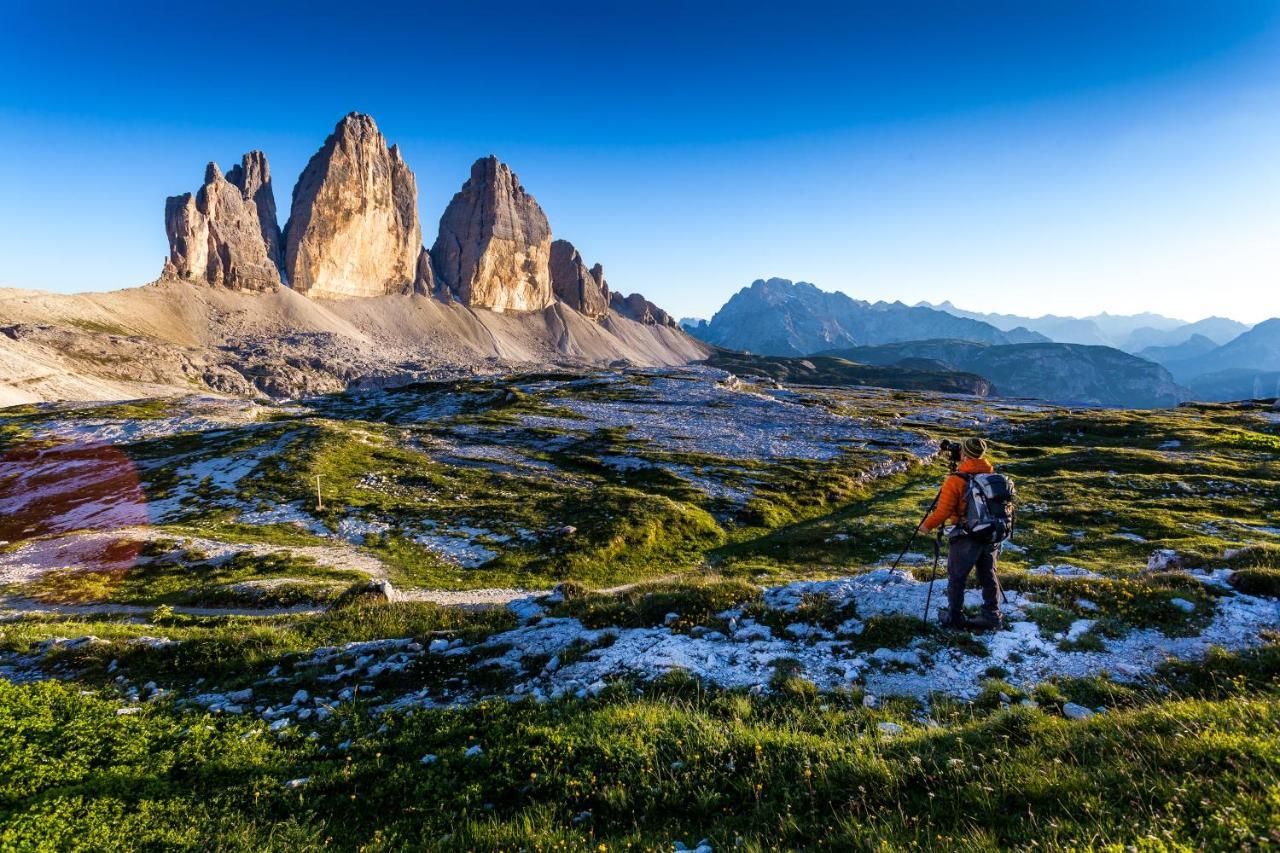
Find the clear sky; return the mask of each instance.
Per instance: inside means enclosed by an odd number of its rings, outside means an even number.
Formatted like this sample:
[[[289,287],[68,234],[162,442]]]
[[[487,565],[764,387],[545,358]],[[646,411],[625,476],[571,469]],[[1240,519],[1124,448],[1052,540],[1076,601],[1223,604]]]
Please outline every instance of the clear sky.
[[[493,152],[511,165],[547,212],[555,235],[569,239],[623,292],[640,291],[675,314],[709,316],[730,294],[759,276],[803,279],[865,299],[951,300],[965,308],[1035,314],[1155,311],[1191,319],[1215,313],[1252,321],[1280,314],[1280,1],[1039,0],[847,3],[389,3],[103,3],[0,1],[0,285],[71,291],[119,288],[154,279],[165,253],[163,199],[197,187],[209,159],[227,167],[252,147],[268,152],[283,221],[295,177],[340,117],[351,109],[371,113],[417,174],[426,243],[474,158]]]

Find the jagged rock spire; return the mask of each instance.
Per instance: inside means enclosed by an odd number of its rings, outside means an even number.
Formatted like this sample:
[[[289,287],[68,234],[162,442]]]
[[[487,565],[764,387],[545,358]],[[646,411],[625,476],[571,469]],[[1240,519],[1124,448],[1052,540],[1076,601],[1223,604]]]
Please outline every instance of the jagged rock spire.
[[[419,260],[423,249],[415,179],[396,146],[389,146],[371,117],[354,112],[343,118],[318,152],[310,160],[293,191],[290,219],[285,232],[285,267],[291,288],[315,298],[346,298],[411,292],[419,281]]]
[[[166,199],[165,226],[170,248],[164,271],[165,276],[236,289],[263,290],[280,283],[280,235],[266,157],[261,151],[251,151],[224,178],[215,162],[207,165],[203,186],[194,194],[188,193]]]
[[[551,233],[545,214],[508,167],[492,156],[477,160],[467,181],[453,198],[441,218],[439,234],[431,251],[437,281],[457,300],[468,305],[502,311],[542,310],[554,301],[549,265]]]
[[[603,275],[603,267],[599,264],[588,270],[579,252],[569,241],[557,240],[551,244],[550,265],[553,291],[556,297],[571,307],[595,319],[602,317],[609,311],[609,291]]]

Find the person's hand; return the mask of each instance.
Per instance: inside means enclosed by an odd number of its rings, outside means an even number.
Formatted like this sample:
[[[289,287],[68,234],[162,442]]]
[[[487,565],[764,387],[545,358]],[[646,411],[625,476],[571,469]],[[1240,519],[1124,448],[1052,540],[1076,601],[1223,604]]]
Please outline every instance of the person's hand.
[[[918,533],[927,534],[931,532],[929,528],[927,527],[925,523],[921,523],[917,530]]]

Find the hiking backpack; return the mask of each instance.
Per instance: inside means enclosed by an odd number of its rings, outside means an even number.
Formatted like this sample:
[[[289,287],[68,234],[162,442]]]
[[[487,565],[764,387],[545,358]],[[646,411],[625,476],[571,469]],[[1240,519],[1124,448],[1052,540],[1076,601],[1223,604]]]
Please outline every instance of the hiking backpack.
[[[965,513],[957,527],[957,534],[978,537],[993,543],[1003,542],[1011,537],[1014,526],[1014,501],[1016,492],[1012,479],[1000,473],[971,474],[957,473],[965,482]]]

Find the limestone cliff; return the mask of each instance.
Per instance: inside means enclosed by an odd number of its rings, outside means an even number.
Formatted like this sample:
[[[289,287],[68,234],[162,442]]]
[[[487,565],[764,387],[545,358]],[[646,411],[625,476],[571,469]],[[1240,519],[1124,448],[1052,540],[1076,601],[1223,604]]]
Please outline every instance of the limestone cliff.
[[[194,194],[187,193],[169,198],[166,203],[165,226],[170,249],[163,276],[242,290],[263,290],[280,283],[280,236],[267,161],[262,151],[245,154],[241,163],[223,176],[214,162],[207,165],[203,186]]]
[[[589,270],[576,248],[566,240],[556,240],[551,244],[550,268],[553,291],[556,298],[578,311],[594,319],[602,318],[609,311],[609,291],[603,275],[603,268],[599,263]]]
[[[453,198],[441,218],[439,233],[431,251],[436,278],[459,303],[501,311],[531,311],[544,309],[554,301],[550,270],[551,233],[545,214],[508,167],[492,156],[478,160],[472,167],[470,178]]]
[[[411,292],[419,280],[419,260],[422,249],[421,227],[418,219],[416,181],[396,146],[389,146],[371,117],[354,112],[343,118],[318,152],[310,160],[293,191],[291,212],[285,235],[285,266],[291,288],[312,298],[337,299]]]

